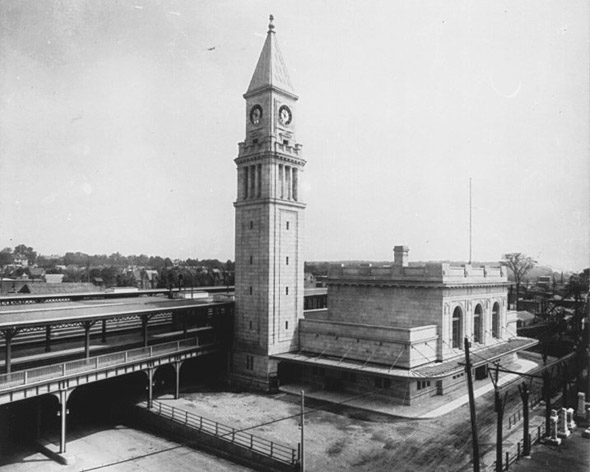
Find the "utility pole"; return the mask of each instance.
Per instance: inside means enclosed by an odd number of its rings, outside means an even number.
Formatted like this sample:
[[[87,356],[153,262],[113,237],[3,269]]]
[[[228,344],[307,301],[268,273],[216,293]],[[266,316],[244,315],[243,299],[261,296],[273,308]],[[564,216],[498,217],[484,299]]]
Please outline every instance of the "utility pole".
[[[529,389],[527,384],[528,383],[524,382],[520,385],[518,385],[519,392],[521,396],[523,407],[523,457],[530,457],[530,446],[529,423]]]
[[[552,371],[547,368],[542,372],[543,380],[543,391],[545,403],[545,427],[546,435],[549,436],[551,429],[551,419],[550,421],[551,413],[551,381]]]
[[[473,263],[472,262],[472,180],[470,176],[469,181],[469,264]]]
[[[495,395],[495,410],[497,413],[497,424],[496,467],[496,472],[503,472],[503,453],[502,449],[503,435],[503,418],[505,406],[506,394],[502,399],[498,386],[499,366],[496,362],[495,376],[488,372],[494,387]]]
[[[479,450],[479,446],[477,428],[475,407],[472,374],[469,349],[470,345],[468,338],[465,336],[464,342],[466,363],[465,365],[465,369],[467,376],[471,420],[472,432],[473,454],[473,468],[474,472],[480,472]]]
[[[301,425],[301,436],[300,441],[301,445],[300,450],[301,455],[300,460],[300,472],[305,472],[305,467],[304,436],[304,392],[302,389],[301,394],[301,412],[300,417]]]

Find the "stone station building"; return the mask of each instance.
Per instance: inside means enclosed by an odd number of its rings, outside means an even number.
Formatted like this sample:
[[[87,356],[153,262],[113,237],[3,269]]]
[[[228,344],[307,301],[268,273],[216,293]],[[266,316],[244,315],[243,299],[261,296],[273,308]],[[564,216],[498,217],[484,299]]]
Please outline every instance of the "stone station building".
[[[299,351],[271,356],[279,362],[279,378],[282,383],[304,383],[320,388],[362,393],[371,390],[406,404],[412,404],[427,396],[441,395],[465,385],[464,372],[464,336],[470,338],[476,380],[487,377],[487,364],[497,360],[510,362],[516,358],[518,351],[537,344],[535,340],[517,337],[509,328],[509,316],[513,313],[507,311],[507,276],[503,267],[454,266],[447,263],[408,264],[408,247],[396,245],[393,264],[382,266],[367,264],[331,267],[328,280],[328,308],[307,314],[299,323]]]
[[[443,394],[463,384],[463,339],[467,335],[473,342],[476,379],[486,377],[487,363],[499,359],[514,358],[519,350],[534,345],[536,341],[517,337],[512,333],[507,312],[507,276],[501,267],[454,266],[444,263],[409,265],[407,246],[396,246],[393,264],[385,266],[332,267],[328,279],[328,308],[304,312],[303,224],[305,205],[299,192],[306,162],[296,132],[298,99],[279,48],[272,17],[266,39],[245,95],[245,136],[235,160],[237,174],[235,271],[235,316],[233,341],[229,361],[229,381],[233,386],[274,391],[282,384],[296,382],[359,393],[373,391],[405,403],[414,402],[425,396]]]

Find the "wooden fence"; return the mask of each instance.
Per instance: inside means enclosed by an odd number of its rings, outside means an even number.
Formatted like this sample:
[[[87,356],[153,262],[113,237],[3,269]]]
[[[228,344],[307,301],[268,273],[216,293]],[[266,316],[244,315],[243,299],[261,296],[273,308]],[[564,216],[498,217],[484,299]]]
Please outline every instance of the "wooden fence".
[[[513,450],[505,452],[505,457],[503,463],[503,470],[508,471],[510,467],[513,463],[518,462],[523,455],[523,440],[521,439],[516,445],[516,451]],[[545,424],[541,425],[537,425],[535,434],[529,434],[530,445],[531,447],[536,444],[540,442],[545,435]],[[493,464],[488,470],[495,471],[496,469],[496,460]]]
[[[279,443],[262,438],[253,435],[191,413],[187,411],[173,407],[158,401],[154,401],[151,412],[163,417],[167,418],[177,423],[240,447],[245,448],[275,460],[291,466],[297,466],[300,460],[300,451]]]

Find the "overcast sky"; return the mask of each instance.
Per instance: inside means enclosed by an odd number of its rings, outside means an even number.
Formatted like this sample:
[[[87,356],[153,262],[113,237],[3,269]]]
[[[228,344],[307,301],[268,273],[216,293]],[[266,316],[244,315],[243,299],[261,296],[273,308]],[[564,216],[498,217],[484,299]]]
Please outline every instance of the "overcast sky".
[[[0,0],[0,247],[25,243],[45,255],[76,251],[92,254],[143,254],[187,258],[234,259],[234,214],[237,144],[245,138],[245,93],[264,42],[270,13],[274,14],[277,38],[298,96],[297,134],[307,161],[302,192],[305,203],[305,260],[392,259],[393,245],[409,245],[411,260],[466,260],[469,256],[469,182],[472,178],[473,260],[497,261],[505,252],[524,252],[557,269],[583,269],[589,262],[590,149],[589,134],[589,9],[587,0],[393,1],[294,0],[290,1],[38,1]]]

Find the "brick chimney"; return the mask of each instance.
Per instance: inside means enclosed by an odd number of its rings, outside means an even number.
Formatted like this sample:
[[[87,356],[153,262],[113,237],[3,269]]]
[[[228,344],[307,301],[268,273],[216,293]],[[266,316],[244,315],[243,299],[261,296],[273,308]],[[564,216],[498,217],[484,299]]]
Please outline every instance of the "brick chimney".
[[[394,266],[398,266],[407,267],[408,265],[408,254],[409,250],[408,246],[394,246]]]

